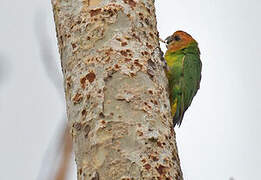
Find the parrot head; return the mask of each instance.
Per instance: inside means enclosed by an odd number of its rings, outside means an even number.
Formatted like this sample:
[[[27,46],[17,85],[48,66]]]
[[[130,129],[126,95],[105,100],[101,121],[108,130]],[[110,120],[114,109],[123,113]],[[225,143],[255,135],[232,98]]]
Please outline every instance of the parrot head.
[[[192,43],[193,43],[197,42],[192,38],[192,36],[187,33],[183,31],[177,31],[172,35],[170,36],[165,39],[166,46],[170,52],[175,52],[184,48],[185,48]]]

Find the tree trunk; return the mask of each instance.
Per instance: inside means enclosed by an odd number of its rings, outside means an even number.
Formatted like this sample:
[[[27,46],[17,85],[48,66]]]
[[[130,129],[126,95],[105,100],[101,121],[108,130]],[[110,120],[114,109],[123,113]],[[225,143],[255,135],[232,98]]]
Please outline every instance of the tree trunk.
[[[161,59],[162,55],[159,46],[159,39],[157,30],[154,4],[154,0],[52,0],[53,8],[62,67],[64,76],[64,83],[67,107],[67,115],[70,123],[77,166],[78,180],[83,180],[146,179],[174,179],[179,180],[183,179],[178,155],[170,110],[167,79],[164,70],[164,63]]]

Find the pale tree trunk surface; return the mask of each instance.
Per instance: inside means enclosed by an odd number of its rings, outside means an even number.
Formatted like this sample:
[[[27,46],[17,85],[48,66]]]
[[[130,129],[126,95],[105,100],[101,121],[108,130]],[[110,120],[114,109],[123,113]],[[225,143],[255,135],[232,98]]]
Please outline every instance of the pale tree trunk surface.
[[[164,63],[161,59],[161,54],[159,48],[159,40],[156,25],[154,0],[52,0],[53,8],[63,72],[67,107],[67,113],[71,129],[76,160],[78,180],[119,180],[157,179],[182,180],[182,176],[171,115],[167,88],[168,84],[164,71]]]

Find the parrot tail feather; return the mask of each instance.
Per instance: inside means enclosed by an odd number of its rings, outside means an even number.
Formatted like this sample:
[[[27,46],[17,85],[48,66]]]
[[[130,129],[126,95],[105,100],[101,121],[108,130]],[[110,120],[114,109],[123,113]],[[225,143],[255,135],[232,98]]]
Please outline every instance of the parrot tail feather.
[[[183,96],[176,98],[178,99],[177,102],[177,106],[175,114],[173,117],[173,125],[175,128],[176,124],[179,128],[181,124],[184,116],[184,114],[186,110],[184,110]]]
[[[175,128],[176,124],[179,128],[181,124],[183,119],[183,115],[182,117],[174,116],[173,119],[173,125]]]

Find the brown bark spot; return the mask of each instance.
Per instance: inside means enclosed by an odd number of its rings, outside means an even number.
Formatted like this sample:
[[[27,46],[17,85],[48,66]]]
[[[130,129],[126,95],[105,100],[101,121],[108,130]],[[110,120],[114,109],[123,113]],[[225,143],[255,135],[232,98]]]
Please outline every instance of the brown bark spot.
[[[143,132],[139,131],[137,131],[138,136],[143,136]]]
[[[135,75],[136,74],[132,72],[130,73],[131,77],[134,77]]]
[[[149,108],[151,108],[151,106],[146,102],[143,103]]]
[[[91,72],[87,74],[86,77],[90,83],[91,83],[95,80],[96,76],[93,72]]]
[[[98,15],[101,11],[100,7],[99,9],[90,10],[90,16],[92,17]]]
[[[63,37],[61,35],[60,38],[61,44],[63,44]]]
[[[81,176],[82,172],[82,168],[79,169],[79,173]]]
[[[158,157],[151,155],[150,156],[153,161],[158,161],[160,159]]]
[[[103,112],[100,112],[99,116],[102,118],[105,118],[105,116]]]
[[[71,88],[72,86],[71,80],[71,76],[69,76],[66,80],[67,88]]]
[[[86,77],[84,77],[80,79],[80,83],[82,88],[85,89],[86,83]]]
[[[150,54],[146,51],[144,51],[143,53],[144,55],[148,55]]]
[[[110,48],[106,50],[105,53],[107,56],[111,55],[113,51],[113,50],[114,49]]]
[[[159,141],[157,141],[157,145],[162,148],[163,148],[162,143]]]
[[[143,65],[142,67],[142,64],[140,64],[138,59],[137,58],[134,62],[134,64],[142,69]]]
[[[89,94],[86,96],[86,100],[89,100],[90,99],[90,95]]]
[[[115,13],[112,9],[106,9],[103,11],[105,15],[109,15],[111,18],[117,11],[117,9]]]
[[[86,110],[85,109],[83,110],[82,111],[81,113],[83,117],[84,116],[86,115]]]
[[[92,180],[99,180],[99,176],[98,172],[95,172],[94,178],[93,176],[91,179]]]
[[[141,42],[140,38],[134,33],[131,35],[140,42]]]
[[[85,137],[86,138],[87,138],[90,131],[90,127],[91,126],[87,125],[84,127]]]
[[[154,37],[153,33],[150,32],[149,35],[152,37],[150,38],[154,38]]]
[[[145,18],[145,22],[148,26],[150,23],[148,18]]]
[[[125,62],[130,62],[132,60],[129,58],[125,58]]]
[[[71,43],[73,49],[77,48],[76,47],[76,44],[75,43]]]
[[[150,137],[148,140],[152,142],[157,142],[157,138],[153,137]]]
[[[110,61],[110,57],[109,57],[104,61],[108,63]]]
[[[119,69],[119,65],[117,64],[114,65],[114,66],[116,70]]]
[[[153,47],[153,46],[147,43],[146,42],[146,46],[150,49],[154,48]]]
[[[122,41],[121,46],[126,46],[128,43],[127,42],[123,42]]]
[[[156,169],[160,175],[164,175],[166,173],[165,170],[166,167],[162,165],[159,165],[159,167],[156,167]]]
[[[127,51],[123,50],[120,51],[121,55],[126,56],[128,55]]]
[[[147,170],[151,169],[151,165],[149,164],[145,164],[144,166],[146,170]]]
[[[145,9],[147,10],[149,14],[151,14],[151,10],[148,8]]]
[[[174,136],[174,128],[172,127],[170,127],[171,136]]]
[[[163,159],[165,161],[162,161],[166,163],[169,162],[168,158],[166,157]]]
[[[147,69],[147,72],[150,76],[150,78],[153,78],[155,74],[153,70],[149,69]]]
[[[132,9],[136,6],[136,2],[133,0],[125,0],[123,1],[127,4],[129,4],[129,5]]]
[[[78,93],[73,97],[73,100],[74,104],[77,104],[81,102],[83,98],[82,94]]]
[[[75,122],[74,124],[73,122],[73,127],[78,131],[80,131],[82,127],[81,123],[77,122]]]

